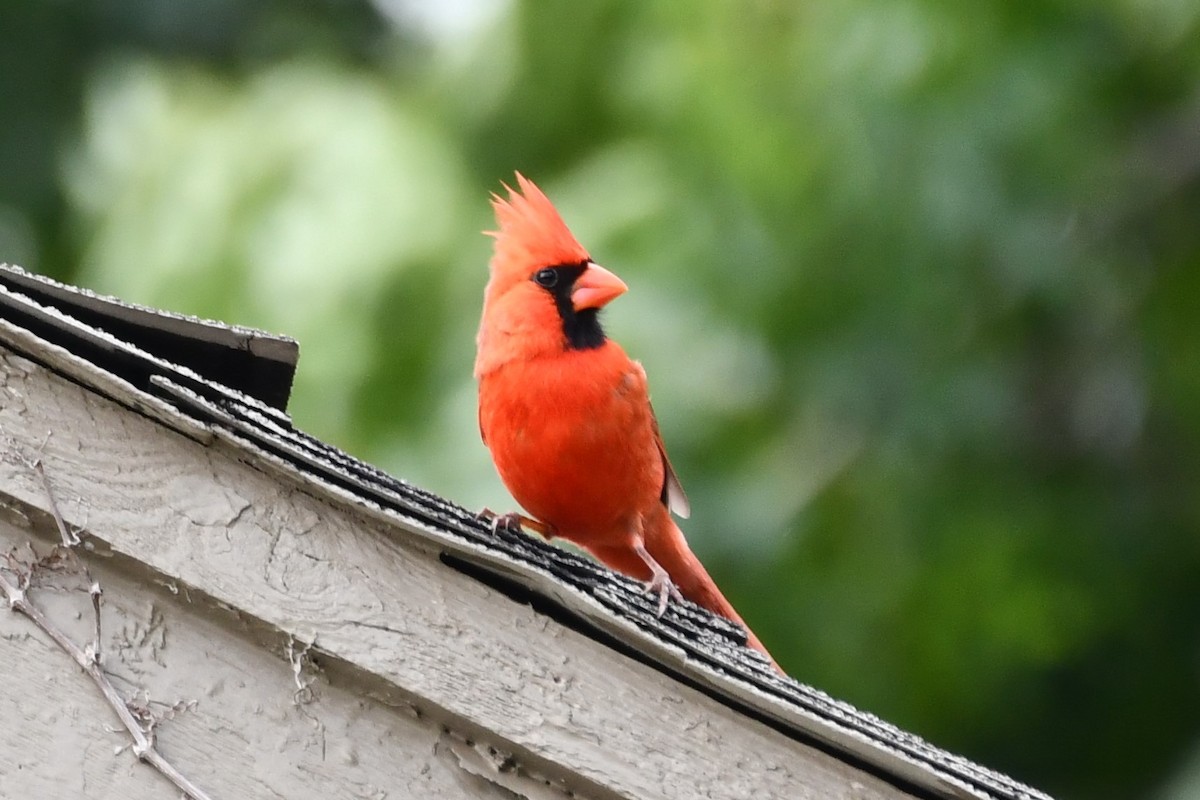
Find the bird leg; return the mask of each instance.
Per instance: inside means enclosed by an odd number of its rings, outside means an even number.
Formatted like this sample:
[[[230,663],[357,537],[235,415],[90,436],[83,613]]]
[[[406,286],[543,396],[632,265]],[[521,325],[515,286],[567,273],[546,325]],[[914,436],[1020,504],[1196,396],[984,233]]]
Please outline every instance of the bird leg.
[[[499,514],[485,507],[477,516],[479,520],[490,524],[493,534],[502,528],[511,532],[517,532],[523,527],[536,532],[548,540],[554,538],[557,534],[555,528],[551,525],[515,512]]]
[[[684,598],[670,578],[666,570],[651,556],[642,543],[638,541],[633,548],[637,554],[651,571],[651,578],[645,585],[644,593],[650,595],[658,595],[656,617],[662,617],[671,598],[682,603]]]

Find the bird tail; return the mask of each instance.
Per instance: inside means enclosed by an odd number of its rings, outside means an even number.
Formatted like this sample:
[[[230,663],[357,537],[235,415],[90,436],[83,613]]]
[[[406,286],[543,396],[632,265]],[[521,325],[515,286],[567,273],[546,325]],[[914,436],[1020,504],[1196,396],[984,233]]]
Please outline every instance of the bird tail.
[[[762,643],[720,591],[700,561],[691,550],[682,532],[672,519],[666,508],[662,506],[662,515],[655,526],[647,526],[645,543],[647,551],[666,571],[673,582],[684,597],[716,614],[741,625],[747,631],[747,645],[766,655],[776,669],[782,674],[782,670]]]

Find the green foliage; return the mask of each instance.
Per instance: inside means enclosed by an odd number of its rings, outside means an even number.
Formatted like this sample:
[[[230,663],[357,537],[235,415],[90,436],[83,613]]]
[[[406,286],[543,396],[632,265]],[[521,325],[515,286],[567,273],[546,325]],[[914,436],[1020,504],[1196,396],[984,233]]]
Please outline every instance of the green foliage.
[[[0,257],[136,301],[290,333],[303,348],[292,412],[300,426],[469,506],[509,506],[477,436],[470,367],[487,254],[488,195],[517,168],[541,183],[595,257],[633,287],[608,313],[608,330],[646,364],[671,454],[694,502],[687,533],[720,584],[793,675],[1065,797],[1200,797],[1195,761],[1200,732],[1200,492],[1200,68],[1200,6],[1175,0],[987,6],[924,1],[819,3],[315,3],[300,7],[222,0],[193,4],[11,2],[1,9]]]

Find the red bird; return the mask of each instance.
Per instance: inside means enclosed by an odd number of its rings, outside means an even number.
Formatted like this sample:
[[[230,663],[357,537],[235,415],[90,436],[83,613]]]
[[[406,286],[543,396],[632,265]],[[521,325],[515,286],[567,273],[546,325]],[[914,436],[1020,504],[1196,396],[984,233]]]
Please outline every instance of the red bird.
[[[647,590],[658,595],[660,615],[670,598],[682,596],[738,624],[744,624],[689,547],[669,512],[688,517],[689,503],[668,459],[649,398],[644,368],[605,335],[598,318],[599,309],[628,290],[622,279],[592,261],[544,194],[518,172],[519,193],[506,186],[509,197],[491,196],[498,225],[485,295],[474,372],[479,385],[479,420],[481,435],[508,490],[533,519],[514,514],[499,518],[500,524],[524,524],[549,538],[557,536],[575,542],[608,566],[647,583]],[[768,654],[758,638],[748,629],[748,645]]]

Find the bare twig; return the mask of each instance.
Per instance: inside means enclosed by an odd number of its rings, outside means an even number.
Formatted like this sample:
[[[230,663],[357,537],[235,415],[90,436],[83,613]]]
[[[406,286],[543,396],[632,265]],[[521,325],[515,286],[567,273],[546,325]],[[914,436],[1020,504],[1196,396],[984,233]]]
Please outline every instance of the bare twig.
[[[319,669],[312,659],[311,651],[315,645],[316,639],[314,635],[311,641],[306,642],[289,633],[286,643],[286,653],[291,667],[296,688],[293,694],[293,704],[298,711],[312,723],[320,740],[322,759],[326,756],[326,729],[324,723],[306,707],[316,701],[316,694],[313,688]],[[306,678],[304,674],[306,666],[312,673]]]
[[[293,704],[298,708],[311,702],[316,698],[311,685],[317,680],[315,676],[304,678],[303,673],[306,663],[311,664],[309,653],[315,643],[315,639],[310,642],[305,642],[289,635],[286,645],[286,651],[293,674],[296,689],[293,695]]]
[[[192,784],[190,780],[169,763],[155,748],[153,732],[148,733],[135,718],[129,708],[95,658],[81,649],[68,637],[35,605],[28,599],[28,578],[17,572],[16,583],[10,581],[0,570],[0,587],[6,595],[10,609],[27,617],[73,659],[94,682],[116,713],[122,724],[133,739],[133,751],[138,758],[154,766],[179,789],[194,800],[210,800],[209,796]]]
[[[138,759],[151,765],[176,786],[185,796],[194,800],[211,800],[208,794],[197,787],[156,750],[155,728],[162,722],[194,706],[194,701],[177,703],[162,714],[153,714],[145,703],[135,715],[135,706],[120,695],[102,665],[102,636],[101,619],[102,589],[72,548],[80,543],[78,535],[70,530],[62,518],[40,459],[30,465],[41,477],[63,543],[39,559],[30,544],[33,561],[24,564],[14,553],[6,553],[5,564],[0,565],[0,586],[11,610],[28,618],[74,660],[96,685],[132,739],[132,749]],[[38,568],[53,570],[73,568],[86,578],[94,616],[94,638],[85,650],[79,647],[33,603],[29,596],[30,581]],[[12,575],[11,580],[5,573],[5,569]]]
[[[94,612],[94,639],[91,647],[93,660],[97,665],[101,664],[102,658],[101,641],[102,643],[101,610],[102,590],[97,580],[91,579],[89,588],[89,594],[91,598]],[[85,573],[90,579],[90,574]]]
[[[80,544],[80,539],[77,533],[70,530],[63,519],[42,462],[40,458],[35,460],[32,465],[40,477],[47,496],[49,505],[62,539],[62,545],[68,548]]]

